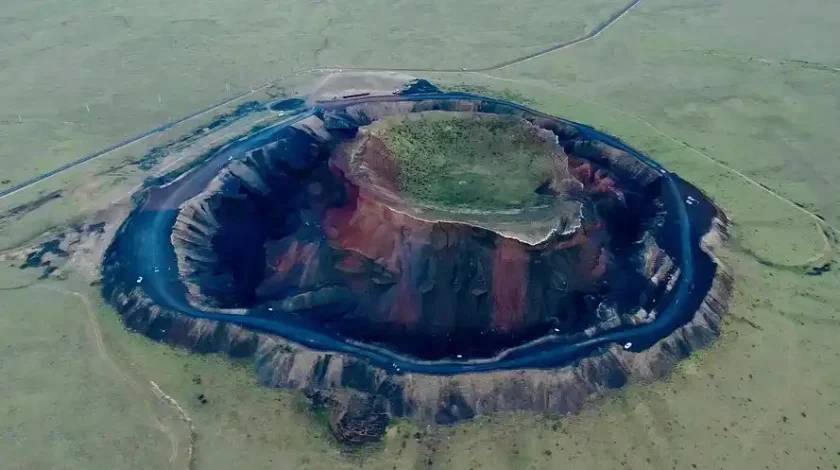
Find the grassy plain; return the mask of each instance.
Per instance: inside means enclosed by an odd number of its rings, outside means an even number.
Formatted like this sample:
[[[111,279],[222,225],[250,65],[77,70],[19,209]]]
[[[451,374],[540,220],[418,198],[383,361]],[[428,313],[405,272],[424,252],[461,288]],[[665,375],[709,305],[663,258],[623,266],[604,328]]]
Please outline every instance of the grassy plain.
[[[522,414],[497,415],[450,428],[424,430],[399,422],[380,446],[352,456],[335,447],[296,395],[256,386],[250,367],[215,356],[198,356],[160,346],[127,332],[82,278],[41,283],[10,259],[0,263],[1,346],[0,454],[8,468],[186,468],[183,451],[172,453],[172,435],[182,451],[190,441],[188,428],[176,408],[154,395],[150,379],[184,408],[196,426],[195,468],[543,469],[548,468],[706,469],[821,468],[840,466],[840,374],[836,365],[840,362],[840,275],[836,266],[819,277],[801,273],[816,255],[838,256],[836,245],[828,245],[811,212],[825,217],[830,235],[840,226],[836,123],[840,121],[840,52],[834,47],[840,30],[838,6],[829,2],[646,0],[595,40],[489,74],[422,74],[454,86],[483,87],[497,93],[522,96],[538,108],[603,128],[648,153],[713,196],[734,219],[733,246],[723,254],[738,276],[734,304],[719,343],[683,362],[667,381],[634,385],[572,417],[558,419]],[[320,30],[302,38],[296,57],[263,48],[234,55],[231,44],[261,43],[273,32],[280,42],[299,27],[268,7],[257,16],[246,6],[216,19],[229,34],[209,37],[195,24],[173,26],[171,34],[143,43],[174,15],[147,7],[148,19],[113,29],[127,34],[126,48],[136,47],[157,60],[97,82],[96,68],[75,68],[65,56],[72,41],[32,34],[30,38],[59,49],[39,52],[71,71],[63,77],[69,86],[95,97],[104,82],[118,90],[102,101],[110,113],[62,128],[71,101],[51,79],[34,124],[18,124],[15,110],[39,94],[33,89],[15,96],[4,86],[3,171],[13,170],[19,179],[134,132],[156,120],[183,113],[223,95],[225,79],[239,88],[270,67],[240,61],[276,61],[275,69],[309,61],[324,41]],[[356,31],[345,43],[330,41],[319,56],[357,60],[376,50],[383,65],[398,67],[412,55]],[[499,58],[489,47],[459,43],[457,33],[438,29],[442,54],[449,48],[465,51],[464,67]],[[23,89],[43,76],[43,65],[20,66],[2,49],[0,78]],[[95,4],[43,2],[78,20],[97,9]],[[2,35],[21,17],[41,18],[34,5],[31,10],[4,12]],[[113,38],[101,41],[92,29],[89,40],[119,63]],[[157,87],[168,87],[178,106],[157,109]],[[341,13],[340,3],[295,4],[300,11],[323,7]],[[49,157],[33,163],[20,150],[39,148]],[[354,21],[376,30],[388,22],[358,16]],[[194,51],[195,55],[159,54],[163,46]],[[215,82],[197,88],[184,85],[198,75]],[[508,14],[510,30],[533,29]],[[17,224],[1,227],[3,237],[28,228]],[[45,204],[41,218],[63,215],[61,210]],[[166,5],[185,16],[198,13],[188,6]],[[292,10],[300,22],[327,20]],[[14,60],[36,60],[36,45]],[[173,68],[166,66],[170,57],[193,58]],[[390,15],[411,21],[405,6]],[[125,3],[128,12],[145,6]],[[139,70],[155,71],[141,80]]]
[[[836,42],[840,19],[840,6],[815,0],[794,5],[780,1],[701,2],[693,0],[647,0],[596,39],[557,54],[536,59],[492,74],[519,81],[525,78],[567,94],[595,101],[623,113],[630,120],[644,120],[661,133],[746,174],[784,196],[824,216],[832,224],[840,227],[840,167],[836,160],[840,139],[835,123],[840,122],[840,51],[827,45]]]
[[[525,3],[491,0],[472,1],[438,0],[421,2],[373,0],[347,1],[281,0],[211,1],[196,5],[158,0],[99,2],[88,0],[37,0],[29,2],[16,1],[4,6],[0,18],[0,126],[1,189],[127,137],[298,70],[322,66],[441,68],[482,67],[574,38],[607,18],[627,0],[564,1],[536,0]]]

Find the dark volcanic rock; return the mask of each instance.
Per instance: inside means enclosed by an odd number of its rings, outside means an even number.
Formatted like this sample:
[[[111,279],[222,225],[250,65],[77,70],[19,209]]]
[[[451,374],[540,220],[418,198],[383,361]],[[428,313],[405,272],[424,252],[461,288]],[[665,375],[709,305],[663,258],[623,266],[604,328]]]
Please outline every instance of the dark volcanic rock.
[[[385,399],[376,395],[361,393],[351,390],[339,394],[330,398],[329,411],[329,425],[335,436],[343,443],[357,445],[378,441],[385,432],[390,422],[390,417],[387,411]]]
[[[231,162],[215,177],[198,171],[152,192],[121,227],[103,262],[103,293],[131,328],[158,340],[204,352],[220,351],[255,359],[259,379],[268,385],[300,390],[328,408],[329,426],[341,441],[359,445],[379,438],[392,417],[407,417],[425,424],[448,425],[481,414],[509,409],[569,414],[589,400],[633,380],[657,379],[690,353],[718,336],[733,284],[729,272],[714,258],[713,249],[726,239],[726,218],[702,193],[619,142],[590,129],[491,99],[414,99],[425,92],[417,86],[411,102],[396,97],[328,103],[286,128],[269,129],[218,154]],[[430,111],[451,112],[454,117],[493,112],[521,120],[554,143],[551,169],[533,190],[534,210],[480,211],[425,205],[405,196],[399,177],[400,163],[386,142],[364,127],[387,116]]]
[[[644,192],[629,184],[619,189],[610,167],[598,167],[586,160],[569,157],[559,145],[550,157],[554,169],[545,174],[546,182],[531,189],[543,202],[534,211],[478,212],[420,208],[403,199],[396,180],[399,166],[386,144],[364,129],[349,141],[330,137],[322,121],[310,118],[286,139],[250,151],[244,159],[232,163],[205,192],[187,203],[179,212],[172,236],[180,270],[195,304],[226,308],[268,307],[269,316],[296,314],[342,336],[380,345],[427,359],[491,356],[508,347],[550,334],[573,335],[630,322],[644,301],[641,297],[670,281],[673,266],[651,238],[638,244],[654,223],[659,207],[656,183],[643,178]],[[656,278],[651,276],[645,263],[666,267]],[[456,119],[472,119],[468,113],[452,113]],[[307,157],[297,160],[287,155],[295,151]],[[526,123],[541,133],[555,134]],[[328,161],[322,156],[335,147]]]

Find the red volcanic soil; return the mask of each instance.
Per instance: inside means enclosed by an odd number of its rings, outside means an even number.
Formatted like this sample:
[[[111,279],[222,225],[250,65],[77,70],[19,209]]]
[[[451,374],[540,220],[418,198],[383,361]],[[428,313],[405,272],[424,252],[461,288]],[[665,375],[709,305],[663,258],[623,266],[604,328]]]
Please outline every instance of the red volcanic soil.
[[[583,220],[580,207],[587,202],[575,202],[575,210],[550,202],[538,221],[527,213],[514,215],[486,213],[456,213],[443,209],[419,208],[403,199],[396,183],[399,167],[382,140],[360,132],[360,137],[339,147],[329,162],[330,183],[307,186],[308,207],[320,219],[318,225],[324,238],[301,237],[298,233],[267,243],[269,274],[256,292],[261,299],[282,298],[292,288],[313,292],[325,286],[343,286],[356,301],[351,312],[339,318],[355,330],[377,330],[383,339],[404,333],[436,339],[472,337],[485,334],[514,338],[551,326],[563,333],[574,333],[594,321],[583,297],[600,291],[610,268],[607,227],[601,220]],[[596,194],[610,199],[622,197],[611,174],[586,162],[570,158],[558,147],[553,180],[547,186],[553,195],[546,195],[549,201],[586,201]],[[562,233],[554,231],[561,218],[571,216],[578,217],[563,227]],[[327,203],[337,190],[342,194],[340,203]]]
[[[385,295],[377,309],[380,317],[375,320],[411,328],[419,321],[434,326],[438,334],[445,334],[464,326],[478,326],[487,331],[505,334],[519,334],[554,314],[549,307],[545,312],[527,312],[529,289],[544,290],[548,281],[531,272],[532,262],[541,257],[560,255],[568,260],[570,284],[583,291],[591,291],[607,271],[600,224],[589,224],[582,227],[573,235],[535,247],[516,240],[500,236],[463,224],[448,222],[425,221],[392,209],[368,189],[357,187],[348,182],[346,187],[351,200],[345,205],[326,210],[323,221],[323,230],[334,249],[359,255],[344,257],[338,269],[347,272],[363,272],[361,259],[369,260],[394,281],[390,295]],[[361,295],[371,290],[370,282],[350,283]],[[458,275],[469,279],[466,285],[458,285]],[[471,305],[474,311],[466,313],[460,310]],[[469,259],[459,261],[466,252]]]
[[[524,327],[528,274],[528,264],[530,260],[530,256],[521,242],[500,237],[495,250],[493,260],[493,307],[492,328],[497,331],[512,332]]]
[[[594,168],[591,163],[573,158],[569,158],[569,169],[573,176],[579,181],[590,191],[594,193],[600,193],[615,192],[615,180],[604,170]]]

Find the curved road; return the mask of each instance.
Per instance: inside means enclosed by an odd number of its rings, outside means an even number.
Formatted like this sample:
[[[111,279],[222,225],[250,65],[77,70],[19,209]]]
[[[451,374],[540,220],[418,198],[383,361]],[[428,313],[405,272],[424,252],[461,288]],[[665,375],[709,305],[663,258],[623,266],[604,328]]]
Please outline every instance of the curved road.
[[[0,200],[19,192],[70,169],[88,162],[122,147],[142,140],[152,135],[165,131],[171,127],[229,104],[266,88],[286,78],[308,73],[342,71],[377,72],[392,71],[403,72],[436,73],[486,72],[498,70],[576,45],[594,38],[616,22],[643,0],[632,0],[586,34],[575,39],[563,42],[537,52],[529,54],[486,67],[453,69],[447,68],[437,69],[358,67],[319,67],[300,70],[266,83],[254,89],[240,93],[230,98],[201,109],[191,114],[169,122],[103,149],[73,161],[0,191]]]
[[[632,350],[642,350],[665,337],[691,319],[709,288],[715,273],[713,262],[699,250],[700,241],[716,209],[697,192],[645,155],[629,147],[617,139],[585,125],[553,117],[576,128],[590,139],[598,140],[627,152],[663,176],[665,182],[663,198],[673,216],[672,224],[660,230],[675,232],[679,238],[669,254],[679,260],[681,275],[665,307],[652,323],[609,331],[573,342],[563,338],[549,337],[506,351],[495,358],[471,361],[423,361],[373,346],[350,341],[288,321],[279,321],[255,315],[243,315],[199,308],[190,304],[185,297],[183,284],[179,278],[170,236],[177,212],[175,208],[202,191],[206,185],[229,160],[241,155],[243,150],[267,143],[283,128],[319,112],[363,102],[439,100],[477,100],[512,107],[534,115],[551,117],[520,105],[502,100],[461,93],[426,93],[413,95],[369,96],[322,103],[273,128],[264,130],[248,138],[231,143],[196,171],[168,187],[159,188],[153,198],[134,212],[120,232],[104,264],[110,275],[102,287],[109,289],[121,286],[130,289],[139,284],[154,303],[172,311],[195,318],[224,322],[275,334],[312,349],[337,352],[364,358],[374,365],[394,373],[412,372],[441,375],[507,369],[558,367],[612,344],[632,344]],[[686,194],[695,194],[691,217],[683,200]]]

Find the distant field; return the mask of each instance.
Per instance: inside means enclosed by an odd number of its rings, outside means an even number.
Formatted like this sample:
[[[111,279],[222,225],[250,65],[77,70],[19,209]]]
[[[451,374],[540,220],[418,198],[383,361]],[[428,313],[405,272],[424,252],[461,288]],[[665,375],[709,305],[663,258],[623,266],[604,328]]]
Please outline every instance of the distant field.
[[[37,0],[4,5],[0,18],[0,139],[1,189],[171,119],[297,70],[320,66],[443,68],[478,67],[507,60],[581,35],[609,17],[628,0],[534,0],[526,3],[497,0],[464,1],[306,0],[215,0],[194,4],[158,0],[109,2]]]
[[[732,247],[722,254],[737,276],[735,300],[719,343],[683,362],[667,381],[635,385],[573,417],[545,418],[528,414],[505,414],[435,431],[397,422],[382,444],[353,455],[338,449],[295,394],[256,387],[251,370],[219,356],[198,356],[161,346],[124,331],[115,314],[101,303],[85,278],[49,282],[70,293],[29,286],[36,276],[8,258],[0,263],[0,343],[6,348],[0,358],[0,389],[0,452],[9,468],[186,468],[181,451],[171,463],[171,436],[155,423],[164,424],[181,448],[189,443],[188,429],[174,408],[150,395],[151,379],[184,408],[196,425],[196,469],[232,468],[501,470],[506,469],[829,469],[839,466],[840,380],[840,289],[835,228],[840,228],[840,132],[840,48],[840,3],[815,0],[793,3],[776,0],[646,0],[598,38],[569,49],[494,72],[424,76],[448,85],[527,100],[534,107],[600,127],[646,152],[710,194],[734,218]],[[480,65],[513,56],[510,44],[527,45],[526,36],[542,41],[553,23],[585,10],[582,2],[565,14],[544,15],[550,2],[531,2],[532,10],[499,1],[494,7],[505,14],[467,15],[474,35],[456,27],[441,2],[435,15],[430,7],[327,1],[217,6],[123,4],[109,8],[90,4],[37,2],[5,9],[0,24],[1,157],[2,178],[20,179],[224,95],[226,80],[234,90],[312,62],[325,37],[321,29],[333,18],[319,62],[370,61],[364,65],[404,66],[410,25],[434,25],[436,46],[419,49],[428,64]],[[92,190],[0,228],[0,240],[10,240],[69,211],[93,207],[115,195]],[[60,36],[63,20],[114,22],[109,28],[87,29],[80,37]],[[73,183],[113,165],[111,161],[73,172]],[[483,42],[474,33],[490,25],[508,32]],[[830,270],[818,277],[804,274],[810,266],[832,260]],[[121,68],[116,42],[135,52]],[[198,15],[217,24],[167,22]],[[826,217],[828,242],[817,226],[813,212]],[[36,51],[49,45],[42,60],[54,64],[47,75]],[[104,355],[95,340],[95,325],[102,329]],[[72,54],[84,54],[85,67],[75,67]],[[469,4],[450,2],[448,8],[472,11]],[[92,44],[89,52],[75,50],[74,42]],[[394,24],[393,43],[380,39]],[[59,187],[61,179],[31,190]],[[393,24],[374,11],[389,11]],[[304,35],[297,23],[315,26]],[[116,14],[135,19],[126,25]],[[276,47],[263,47],[270,36]]]
[[[681,142],[756,179],[791,200],[806,206],[840,228],[840,132],[840,49],[827,46],[837,41],[840,28],[840,4],[814,0],[794,4],[781,1],[702,2],[695,0],[645,0],[637,8],[594,41],[493,74],[516,80],[528,79],[562,93],[588,99],[625,113],[627,120],[643,119],[667,136]],[[752,217],[766,216],[752,212],[737,215],[747,224]]]

